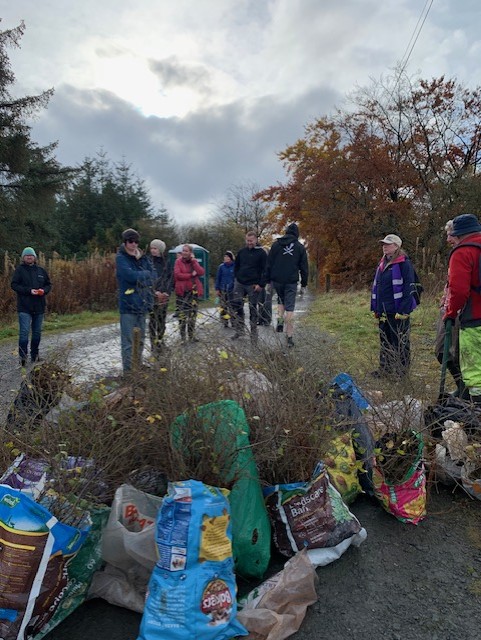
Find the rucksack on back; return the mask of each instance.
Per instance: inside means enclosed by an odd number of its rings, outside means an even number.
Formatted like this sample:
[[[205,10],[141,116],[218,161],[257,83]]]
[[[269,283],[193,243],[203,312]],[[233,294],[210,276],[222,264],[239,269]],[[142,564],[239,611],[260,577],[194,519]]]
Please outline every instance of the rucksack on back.
[[[411,284],[411,289],[412,287],[411,293],[417,305],[421,305],[421,295],[424,289],[421,283],[418,275],[416,271],[413,266],[414,276],[414,280]]]

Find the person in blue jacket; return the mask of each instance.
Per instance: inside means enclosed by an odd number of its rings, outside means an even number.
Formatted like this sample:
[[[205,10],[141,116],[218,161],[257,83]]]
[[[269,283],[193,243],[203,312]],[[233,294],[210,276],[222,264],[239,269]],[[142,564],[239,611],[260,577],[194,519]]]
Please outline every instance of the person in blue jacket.
[[[234,311],[232,306],[234,285],[234,276],[235,258],[232,251],[227,250],[224,255],[223,262],[219,265],[216,276],[215,283],[216,296],[219,298],[221,320],[226,328],[229,326],[229,319],[233,327],[234,317]]]
[[[118,283],[121,338],[121,347],[122,363],[124,374],[128,373],[133,369],[138,369],[141,364],[145,339],[146,321],[146,314],[152,310],[154,301],[154,287],[156,276],[154,268],[150,260],[139,248],[140,234],[134,229],[128,228],[122,234],[123,241],[118,250],[116,258],[116,275]],[[132,358],[134,329],[140,329],[140,340],[138,352],[134,362]]]
[[[389,234],[381,240],[383,255],[377,268],[373,283],[371,297],[371,310],[379,322],[380,346],[380,359],[379,368],[370,374],[378,378],[386,375],[393,377],[402,377],[407,374],[410,364],[410,313],[418,306],[413,296],[415,279],[413,266],[405,252],[401,249],[402,241],[400,237],[395,234]]]

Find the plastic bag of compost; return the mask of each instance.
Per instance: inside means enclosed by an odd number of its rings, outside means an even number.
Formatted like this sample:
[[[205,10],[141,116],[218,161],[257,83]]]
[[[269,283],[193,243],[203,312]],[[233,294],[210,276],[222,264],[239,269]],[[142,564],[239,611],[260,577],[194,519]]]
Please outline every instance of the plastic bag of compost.
[[[197,481],[191,480],[169,484],[168,494],[164,500],[158,517],[156,538],[159,552],[159,558],[149,583],[147,599],[140,629],[139,640],[226,640],[234,637],[247,635],[247,631],[237,620],[236,586],[232,553],[230,509],[226,490],[209,486]]]
[[[316,467],[310,482],[270,486],[264,490],[268,512],[272,521],[275,545],[282,554],[289,557],[306,547],[309,558],[314,565],[323,566],[339,558],[351,544],[358,547],[367,537],[366,531],[344,503],[339,493],[331,483],[324,464],[320,462]]]
[[[0,546],[0,637],[6,640],[23,640],[33,637],[43,629],[57,609],[68,582],[66,565],[79,551],[87,536],[91,524],[89,514],[75,515],[75,527],[59,521],[48,508],[35,502],[25,494],[5,485],[0,485],[0,537],[2,542]],[[48,495],[44,502],[52,507],[61,500],[61,510],[66,509],[66,501],[55,495]]]

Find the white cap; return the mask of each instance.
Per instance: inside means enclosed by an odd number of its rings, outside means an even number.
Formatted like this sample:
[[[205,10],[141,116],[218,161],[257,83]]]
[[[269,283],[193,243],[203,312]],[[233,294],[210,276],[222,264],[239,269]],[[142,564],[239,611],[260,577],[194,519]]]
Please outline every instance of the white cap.
[[[400,237],[394,234],[389,234],[383,239],[379,241],[386,244],[395,244],[399,247],[401,247],[402,243],[402,241]]]

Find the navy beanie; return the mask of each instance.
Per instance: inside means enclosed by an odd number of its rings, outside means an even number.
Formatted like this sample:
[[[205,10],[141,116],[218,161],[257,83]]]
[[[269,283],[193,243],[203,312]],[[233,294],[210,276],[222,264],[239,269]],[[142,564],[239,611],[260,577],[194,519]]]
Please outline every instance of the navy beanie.
[[[453,219],[453,229],[450,235],[455,236],[455,237],[477,232],[481,232],[481,226],[479,222],[477,217],[473,214],[462,214]]]

